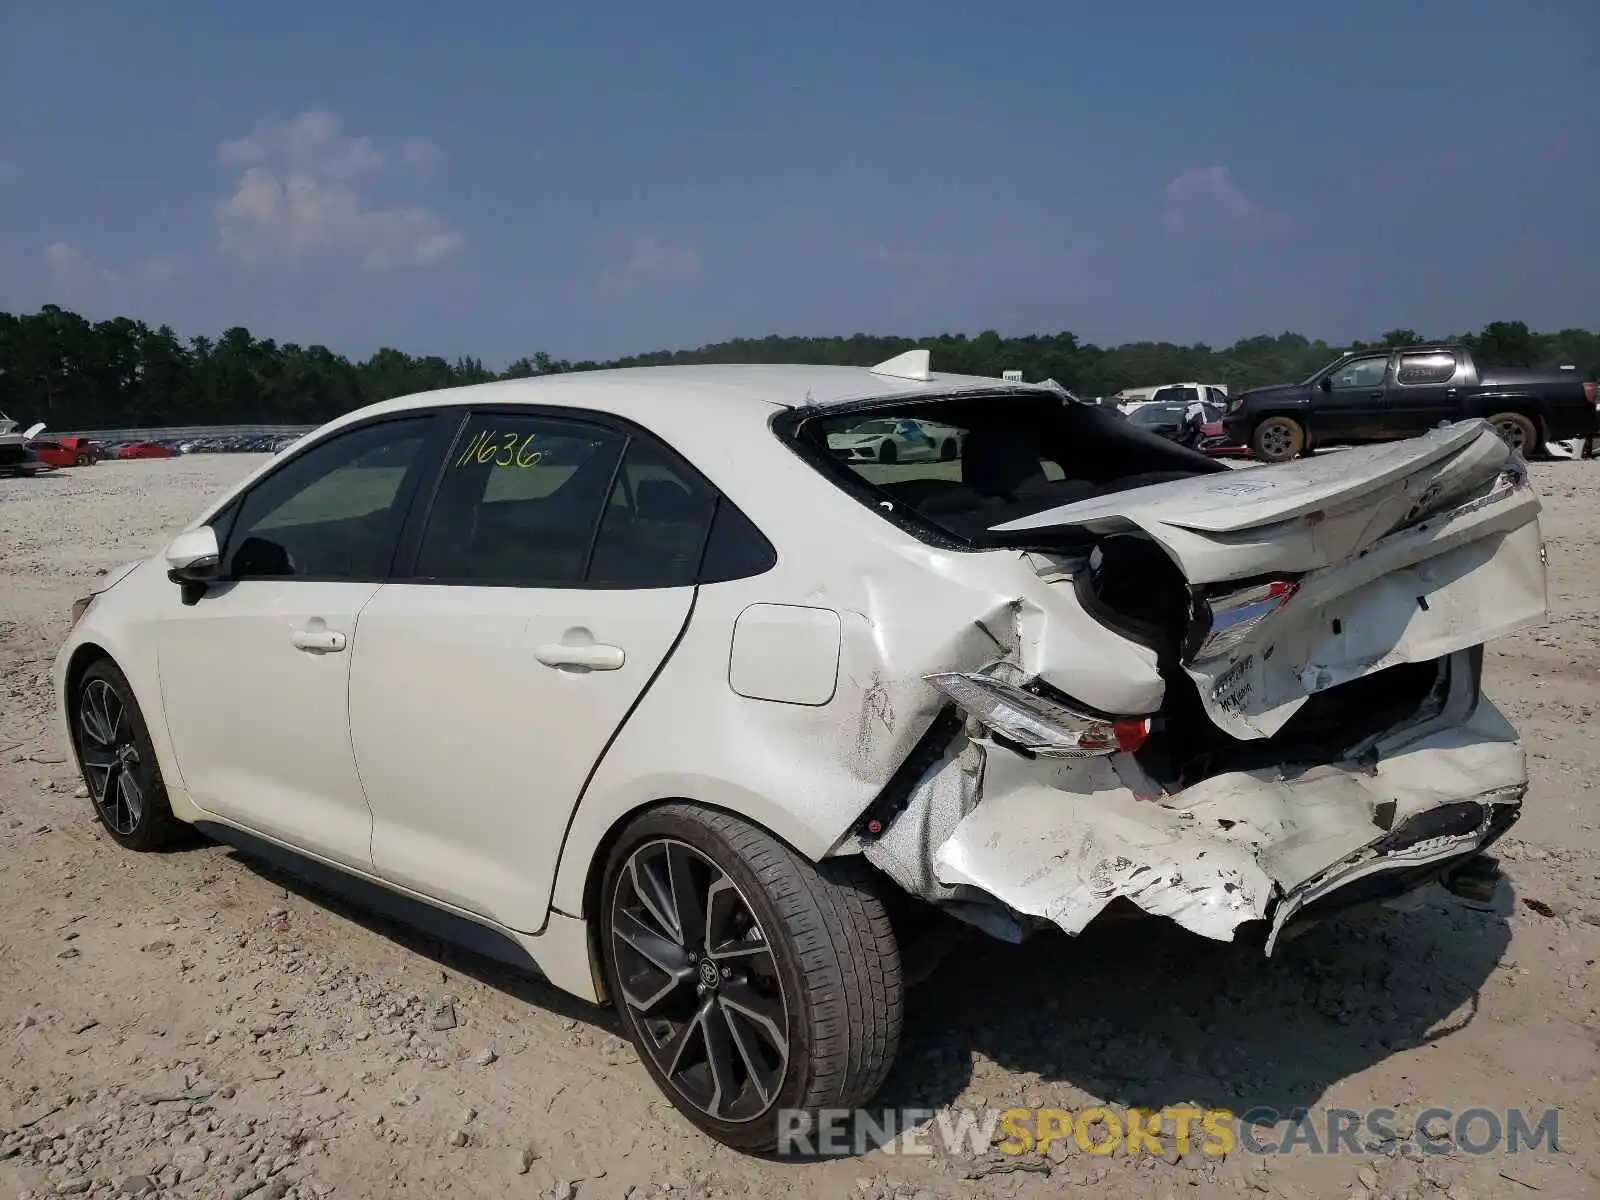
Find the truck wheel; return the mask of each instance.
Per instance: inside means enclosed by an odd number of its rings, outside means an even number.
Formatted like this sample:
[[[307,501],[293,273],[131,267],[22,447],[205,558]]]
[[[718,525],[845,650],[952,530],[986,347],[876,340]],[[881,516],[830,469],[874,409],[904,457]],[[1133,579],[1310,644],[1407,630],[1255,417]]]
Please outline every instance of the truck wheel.
[[[853,1109],[867,1102],[884,1082],[900,1041],[904,985],[898,946],[888,915],[860,858],[833,858],[815,866],[763,831],[729,815],[685,803],[672,803],[649,811],[629,825],[609,857],[598,916],[608,990],[649,1074],[680,1112],[711,1137],[745,1152],[780,1149],[783,1110]]]
[[[1255,426],[1251,441],[1252,451],[1258,459],[1268,463],[1278,463],[1290,461],[1299,455],[1306,446],[1306,435],[1303,426],[1294,418],[1283,416],[1273,416],[1263,420]]]
[[[1497,413],[1489,418],[1490,424],[1510,448],[1525,455],[1532,453],[1539,443],[1539,434],[1535,422],[1524,414],[1512,412]]]

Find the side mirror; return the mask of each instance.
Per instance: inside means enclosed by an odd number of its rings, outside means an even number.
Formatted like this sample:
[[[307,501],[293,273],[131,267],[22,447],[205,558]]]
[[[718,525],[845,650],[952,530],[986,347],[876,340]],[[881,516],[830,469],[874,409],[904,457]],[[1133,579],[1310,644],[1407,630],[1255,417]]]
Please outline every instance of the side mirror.
[[[1332,391],[1332,377],[1325,376],[1319,380],[1318,385],[1323,392],[1328,393]]]
[[[215,529],[208,525],[181,534],[167,547],[164,557],[168,567],[168,576],[174,583],[185,584],[204,583],[214,579],[220,567],[220,550]]]

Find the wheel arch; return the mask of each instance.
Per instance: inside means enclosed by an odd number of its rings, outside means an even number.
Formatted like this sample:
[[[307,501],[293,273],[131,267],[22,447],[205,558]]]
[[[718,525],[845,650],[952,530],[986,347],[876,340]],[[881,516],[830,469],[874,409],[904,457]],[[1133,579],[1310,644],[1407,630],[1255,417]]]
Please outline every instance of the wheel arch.
[[[598,904],[607,862],[628,826],[648,812],[676,804],[688,804],[744,822],[773,838],[796,855],[809,861],[820,861],[819,856],[808,853],[779,831],[732,806],[708,802],[688,795],[663,795],[653,799],[642,801],[616,815],[588,853],[579,895],[581,908],[576,914],[560,908],[569,915],[584,918],[590,926],[591,938],[597,937]],[[559,880],[566,870],[558,869],[558,884],[554,907],[558,908],[561,895]]]
[[[63,677],[63,693],[61,700],[64,711],[69,721],[76,719],[78,708],[78,695],[83,677],[93,663],[105,658],[116,664],[116,660],[112,653],[97,641],[86,640],[74,649],[68,660]]]
[[[1487,420],[1500,413],[1511,413],[1523,416],[1532,422],[1541,444],[1546,440],[1549,430],[1545,405],[1538,397],[1525,393],[1491,393],[1478,397],[1473,402],[1468,415]]]

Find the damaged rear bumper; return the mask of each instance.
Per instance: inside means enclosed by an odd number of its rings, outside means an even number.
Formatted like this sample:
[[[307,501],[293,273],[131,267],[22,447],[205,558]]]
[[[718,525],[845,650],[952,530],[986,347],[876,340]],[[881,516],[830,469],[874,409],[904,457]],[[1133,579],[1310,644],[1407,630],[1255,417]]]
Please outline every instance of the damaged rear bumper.
[[[1493,843],[1517,819],[1527,787],[1526,761],[1514,728],[1481,693],[1463,719],[1461,710],[1412,730],[1374,758],[1302,769],[1224,772],[1173,795],[1155,797],[1130,755],[1074,760],[1028,759],[1009,750],[960,736],[883,837],[863,847],[867,857],[907,889],[1012,940],[1046,922],[1075,935],[1115,901],[1125,901],[1210,939],[1260,938],[1269,956],[1285,931],[1351,906],[1397,897],[1445,874]]]

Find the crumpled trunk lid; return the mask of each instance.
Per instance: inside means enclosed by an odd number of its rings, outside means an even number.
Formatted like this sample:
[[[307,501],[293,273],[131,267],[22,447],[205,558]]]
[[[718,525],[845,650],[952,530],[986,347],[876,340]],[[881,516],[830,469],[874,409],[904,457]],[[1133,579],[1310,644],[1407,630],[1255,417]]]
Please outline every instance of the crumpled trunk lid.
[[[1527,481],[1525,464],[1484,421],[1458,423],[1414,439],[1224,474],[1204,475],[1057,507],[992,529],[1048,546],[1052,537],[1081,545],[1084,535],[1134,534],[1154,540],[1176,564],[1190,587],[1190,628],[1180,636],[1182,668],[1194,679],[1212,722],[1239,739],[1270,737],[1314,694],[1400,663],[1428,661],[1484,643],[1543,619],[1547,605],[1538,497]]]

